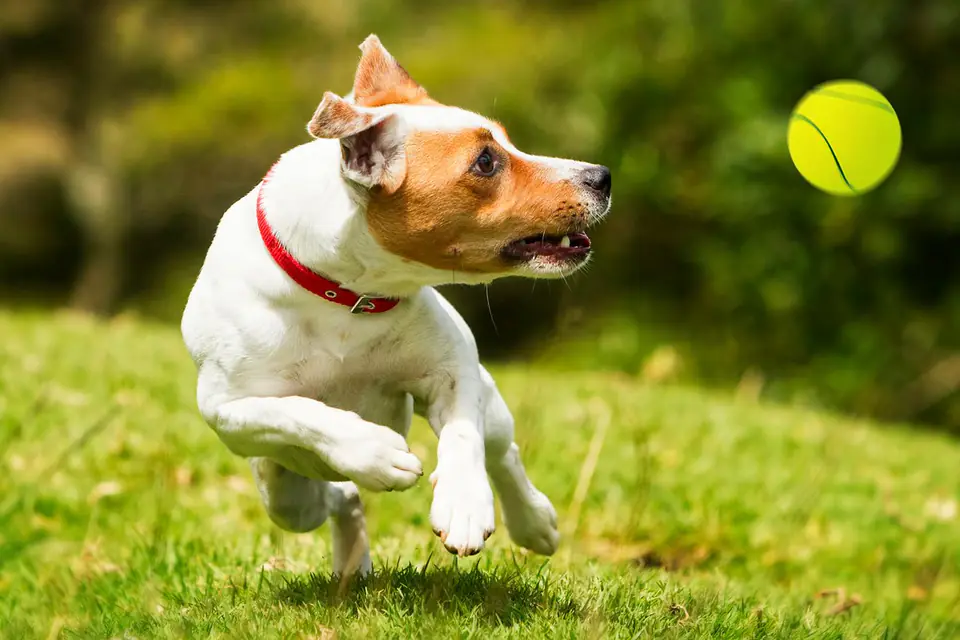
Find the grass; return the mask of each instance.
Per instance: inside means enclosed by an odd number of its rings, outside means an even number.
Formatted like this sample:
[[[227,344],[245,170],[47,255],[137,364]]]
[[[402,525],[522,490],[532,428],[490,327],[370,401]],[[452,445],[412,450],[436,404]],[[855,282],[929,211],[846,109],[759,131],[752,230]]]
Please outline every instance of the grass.
[[[539,372],[518,366],[493,370],[518,422],[518,436],[532,478],[556,502],[566,535],[558,556],[548,560],[519,552],[500,529],[480,557],[457,561],[438,546],[427,521],[431,491],[426,481],[403,494],[366,495],[376,571],[369,579],[341,585],[330,577],[328,533],[286,534],[273,527],[263,512],[245,462],[230,455],[198,417],[194,402],[194,371],[174,329],[121,318],[105,324],[69,315],[0,312],[0,635],[11,638],[212,637],[218,638],[509,637],[816,637],[952,638],[960,636],[960,442],[905,426],[884,426],[678,388],[644,386],[629,377]],[[412,430],[412,449],[433,468],[435,437],[419,421]]]

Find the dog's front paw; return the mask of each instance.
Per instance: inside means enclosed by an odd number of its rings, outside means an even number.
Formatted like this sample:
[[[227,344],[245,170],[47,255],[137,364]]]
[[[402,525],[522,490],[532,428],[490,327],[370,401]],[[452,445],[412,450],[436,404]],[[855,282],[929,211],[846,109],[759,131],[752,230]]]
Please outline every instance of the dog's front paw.
[[[472,470],[448,466],[437,469],[430,477],[435,490],[430,515],[431,525],[448,551],[462,557],[476,554],[483,548],[484,542],[495,530],[493,494],[484,469]]]
[[[547,497],[537,490],[531,487],[531,493],[525,501],[511,506],[505,500],[503,512],[504,520],[511,538],[518,545],[541,555],[552,555],[558,547],[560,540],[556,511]]]
[[[325,446],[324,457],[331,468],[362,487],[374,491],[404,490],[412,486],[422,476],[422,466],[418,458],[411,453],[403,436],[385,427],[362,421],[358,417],[357,422],[348,432],[350,436]]]

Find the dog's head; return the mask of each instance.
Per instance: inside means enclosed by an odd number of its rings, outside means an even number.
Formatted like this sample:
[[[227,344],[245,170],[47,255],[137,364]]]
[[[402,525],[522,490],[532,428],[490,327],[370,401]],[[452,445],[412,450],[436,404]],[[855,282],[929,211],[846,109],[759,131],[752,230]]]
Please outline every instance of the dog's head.
[[[504,275],[556,277],[573,272],[589,260],[591,246],[585,230],[604,216],[610,207],[611,174],[606,167],[581,162],[526,154],[514,147],[501,124],[471,112],[437,103],[408,74],[373,35],[365,39],[352,93],[346,100],[328,91],[307,127],[313,137],[339,139],[342,150],[341,174],[365,193],[367,226],[382,248],[403,258],[447,272],[470,273],[482,281]]]

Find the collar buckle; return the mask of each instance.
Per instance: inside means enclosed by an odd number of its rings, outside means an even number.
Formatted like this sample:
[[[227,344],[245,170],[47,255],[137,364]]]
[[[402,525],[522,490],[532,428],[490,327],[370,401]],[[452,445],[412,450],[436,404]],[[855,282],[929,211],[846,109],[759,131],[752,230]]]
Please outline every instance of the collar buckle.
[[[358,314],[363,313],[366,311],[372,311],[376,309],[376,305],[373,301],[375,297],[363,295],[359,295],[355,304],[351,307],[350,312],[353,314]]]

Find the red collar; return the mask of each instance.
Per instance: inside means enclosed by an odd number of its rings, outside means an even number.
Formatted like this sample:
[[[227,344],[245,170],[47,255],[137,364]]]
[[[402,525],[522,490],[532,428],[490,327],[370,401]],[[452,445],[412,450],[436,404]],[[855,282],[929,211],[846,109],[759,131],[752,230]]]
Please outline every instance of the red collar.
[[[292,280],[308,291],[329,301],[350,308],[351,312],[371,314],[386,312],[395,307],[401,300],[394,298],[376,297],[358,294],[343,287],[338,283],[324,277],[305,266],[287,251],[276,236],[266,219],[263,197],[264,188],[273,173],[272,167],[262,181],[257,198],[257,220],[260,233],[265,246],[274,260]]]

